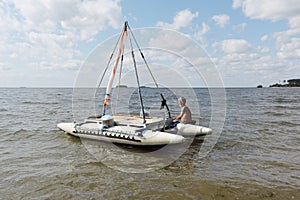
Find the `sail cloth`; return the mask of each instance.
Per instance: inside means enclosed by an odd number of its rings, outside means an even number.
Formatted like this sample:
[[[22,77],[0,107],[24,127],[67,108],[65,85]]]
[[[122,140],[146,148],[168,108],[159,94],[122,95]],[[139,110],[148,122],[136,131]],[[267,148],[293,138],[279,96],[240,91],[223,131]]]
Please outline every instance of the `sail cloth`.
[[[107,87],[106,88],[106,93],[104,103],[104,111],[103,115],[105,115],[105,112],[110,100],[110,94],[111,92],[114,79],[117,69],[119,61],[123,53],[124,49],[124,42],[128,34],[127,28],[128,26],[127,22],[125,22],[123,31],[122,32],[119,46],[118,53],[115,63],[110,76]]]

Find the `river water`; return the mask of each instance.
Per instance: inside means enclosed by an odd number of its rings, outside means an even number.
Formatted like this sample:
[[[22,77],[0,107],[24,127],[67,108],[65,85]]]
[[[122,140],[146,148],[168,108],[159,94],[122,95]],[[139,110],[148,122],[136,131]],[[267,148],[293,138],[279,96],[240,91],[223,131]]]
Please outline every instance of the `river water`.
[[[158,165],[164,162],[162,155],[158,160],[152,160],[151,166],[145,166],[146,171],[135,171],[133,163],[141,164],[149,162],[149,156],[140,149],[126,147],[122,152],[127,152],[110,158],[117,153],[111,148],[115,147],[105,143],[90,141],[84,141],[65,134],[56,127],[56,123],[80,120],[78,113],[90,114],[83,104],[89,101],[84,94],[81,99],[73,97],[74,89],[46,88],[0,88],[0,95],[0,199],[300,199],[300,88],[226,88],[226,102],[222,102],[225,109],[224,123],[215,143],[208,153],[201,154],[201,146],[205,146],[205,141],[196,138],[180,156],[165,165]],[[193,112],[201,116],[201,125],[213,126],[212,120],[220,120],[221,126],[223,121],[211,113],[216,111],[207,89],[194,89],[197,99],[189,98],[186,104],[191,107]],[[173,95],[166,95],[169,99],[174,114],[180,110]],[[130,109],[139,104],[129,99]],[[131,170],[126,171],[126,166],[125,161],[131,162]],[[157,98],[150,96],[146,98],[151,102],[151,97],[155,103]],[[140,156],[132,156],[135,152]],[[224,109],[217,107],[217,111]],[[197,104],[195,109],[192,104]],[[124,113],[128,111],[123,108]]]

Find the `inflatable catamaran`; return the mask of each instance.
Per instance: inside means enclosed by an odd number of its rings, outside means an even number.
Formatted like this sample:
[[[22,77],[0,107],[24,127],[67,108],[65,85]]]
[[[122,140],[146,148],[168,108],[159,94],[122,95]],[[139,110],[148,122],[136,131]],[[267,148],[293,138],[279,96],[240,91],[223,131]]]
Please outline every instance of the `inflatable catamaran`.
[[[113,66],[107,86],[103,104],[103,112],[101,116],[88,118],[83,123],[59,123],[57,127],[71,135],[82,138],[87,139],[97,140],[123,144],[142,146],[152,146],[172,144],[176,144],[184,142],[186,136],[204,136],[213,132],[210,128],[189,124],[180,123],[174,126],[170,111],[165,98],[161,92],[160,96],[162,100],[161,107],[167,109],[168,116],[160,118],[158,117],[150,117],[144,107],[141,88],[134,54],[132,41],[138,48],[141,56],[157,88],[159,87],[133,34],[127,22],[125,23],[119,39],[116,45],[119,47],[115,62]],[[112,89],[114,80],[119,63],[119,61],[122,69],[125,39],[130,35],[131,52],[138,88],[138,93],[141,110],[141,116],[114,115],[110,115],[107,113],[110,100],[110,96]],[[115,48],[105,69],[100,82],[99,87],[109,66],[116,48]]]

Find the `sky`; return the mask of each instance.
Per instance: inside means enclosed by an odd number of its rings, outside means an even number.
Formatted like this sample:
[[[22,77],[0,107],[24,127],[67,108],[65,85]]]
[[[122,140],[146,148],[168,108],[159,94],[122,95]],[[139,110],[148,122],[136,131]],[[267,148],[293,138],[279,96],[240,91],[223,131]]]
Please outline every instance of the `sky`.
[[[183,34],[203,49],[215,65],[225,87],[255,87],[260,84],[267,86],[276,83],[281,83],[285,80],[296,78],[300,78],[300,0],[163,0],[142,1],[134,0],[0,0],[0,87],[73,87],[81,67],[87,58],[96,47],[114,35],[120,34],[124,21],[128,20],[131,28],[155,27],[173,30]],[[180,41],[171,41],[175,44]]]

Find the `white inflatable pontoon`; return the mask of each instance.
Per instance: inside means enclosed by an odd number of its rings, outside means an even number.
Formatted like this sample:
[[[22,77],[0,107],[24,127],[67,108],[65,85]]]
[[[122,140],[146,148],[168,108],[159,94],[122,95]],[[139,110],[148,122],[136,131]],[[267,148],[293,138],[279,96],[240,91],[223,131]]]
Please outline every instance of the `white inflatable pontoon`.
[[[175,125],[172,124],[174,123],[172,119],[167,119],[165,128],[165,132],[167,132],[184,136],[185,137],[190,137],[205,136],[211,134],[212,134],[212,130],[213,129],[202,126],[196,125],[196,120],[193,120],[193,122],[191,124],[179,123]],[[200,117],[196,117],[194,118],[198,118]]]
[[[82,138],[109,142],[123,144],[139,146],[157,146],[171,144],[178,144],[184,142],[184,136],[172,134],[170,133],[157,131],[153,130],[149,130],[149,128],[156,129],[162,125],[162,121],[157,118],[153,118],[147,119],[148,123],[146,128],[144,124],[139,123],[141,119],[137,117],[130,117],[124,116],[118,115],[120,116],[114,116],[116,120],[115,122],[112,117],[108,116],[103,116],[102,119],[88,119],[83,123],[79,124],[75,123],[59,123],[57,127],[71,135]],[[127,123],[122,123],[122,121]]]

